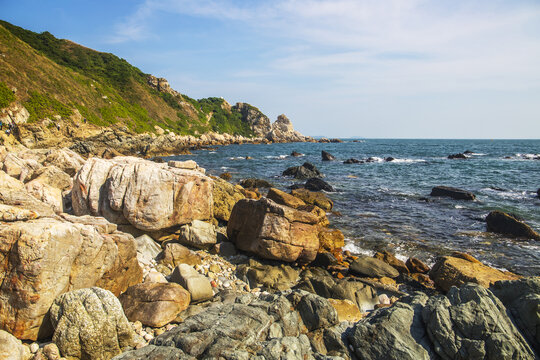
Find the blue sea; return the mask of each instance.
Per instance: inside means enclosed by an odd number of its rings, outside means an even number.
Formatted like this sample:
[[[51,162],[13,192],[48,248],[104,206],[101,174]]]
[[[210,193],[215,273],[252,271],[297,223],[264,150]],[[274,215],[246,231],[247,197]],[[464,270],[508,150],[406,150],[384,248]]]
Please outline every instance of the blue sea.
[[[342,230],[346,238],[346,248],[354,253],[370,254],[385,249],[394,252],[400,259],[415,256],[431,264],[440,256],[457,250],[469,253],[489,265],[524,275],[540,275],[540,242],[519,240],[485,232],[485,215],[496,209],[516,214],[536,230],[540,232],[540,200],[535,193],[540,186],[540,160],[534,158],[540,153],[540,140],[442,140],[344,139],[342,143],[300,143],[257,145],[250,144],[224,146],[211,150],[199,150],[190,155],[177,157],[182,160],[193,159],[210,174],[217,175],[224,172],[231,172],[234,182],[250,177],[266,179],[282,190],[299,181],[280,175],[286,168],[299,165],[306,161],[313,163],[325,174],[325,179],[338,191],[328,194],[335,204],[334,209],[342,215],[328,215],[332,226]],[[432,187],[439,185],[452,186],[473,192],[478,198],[474,201],[463,201],[429,197]],[[462,153],[467,150],[473,152],[467,160],[447,160],[449,154]],[[361,164],[342,164],[348,158],[365,159],[372,156],[377,161]],[[321,161],[321,149],[336,156],[336,161]],[[305,155],[299,157],[289,156],[293,150]],[[384,162],[387,157],[396,158],[391,162]]]

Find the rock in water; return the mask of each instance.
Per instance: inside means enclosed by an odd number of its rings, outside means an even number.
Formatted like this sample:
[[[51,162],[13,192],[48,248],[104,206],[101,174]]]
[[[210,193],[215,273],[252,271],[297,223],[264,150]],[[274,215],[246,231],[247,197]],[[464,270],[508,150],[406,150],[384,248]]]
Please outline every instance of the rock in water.
[[[139,321],[144,325],[154,327],[161,327],[169,323],[176,318],[177,315],[188,307],[191,299],[189,292],[179,285],[175,283],[144,283],[129,287],[119,298],[127,318],[132,322]]]
[[[158,230],[189,223],[194,220],[209,220],[213,215],[213,197],[212,192],[213,180],[198,171],[170,167],[166,164],[160,164],[150,161],[132,157],[116,157],[110,160],[90,158],[75,176],[72,194],[73,209],[76,215],[86,215],[103,216],[112,222],[120,224],[130,224],[138,229],[148,231]]]
[[[331,154],[323,150],[321,153],[322,159],[324,161],[331,161],[335,160],[335,157]]]
[[[418,273],[425,274],[429,272],[430,268],[424,263],[420,260],[416,258],[412,257],[408,258],[405,264],[411,273]]]
[[[458,154],[454,154],[448,155],[448,159],[467,159],[467,156],[465,154],[461,153],[456,153]]]
[[[324,210],[330,211],[333,207],[333,201],[325,194],[320,192],[310,191],[306,189],[293,189],[290,194],[304,201],[307,204],[315,205]]]
[[[357,275],[376,278],[385,277],[395,278],[395,277],[399,276],[399,272],[394,268],[383,261],[378,259],[366,256],[361,256],[350,265],[350,271]]]
[[[402,261],[396,258],[395,255],[385,250],[386,251],[378,252],[374,255],[374,258],[381,260],[393,267],[401,273],[403,273],[408,274],[410,271],[406,264]]]
[[[362,161],[354,158],[351,158],[346,160],[342,163],[347,164],[355,164],[362,163]]]
[[[248,178],[240,181],[239,185],[245,188],[269,188],[273,187],[273,184],[265,180],[261,179],[252,178]]]
[[[329,184],[323,180],[319,178],[309,178],[305,184],[305,188],[308,190],[313,191],[320,191],[333,192],[335,191],[333,187]]]
[[[477,262],[473,262],[465,259],[450,256],[446,256],[440,258],[433,266],[429,273],[430,278],[434,281],[437,286],[444,291],[449,291],[452,286],[460,286],[468,282],[472,282],[487,288],[498,280],[514,280],[520,277],[509,272],[503,272]]]
[[[286,206],[280,205],[267,198],[263,198],[257,201],[253,200],[240,200],[233,209],[227,228],[227,236],[239,249],[253,253],[264,258],[289,262],[297,261],[307,263],[315,259],[319,245],[317,224],[319,220],[316,216],[310,213],[296,210]]]
[[[91,359],[102,360],[109,359],[119,354],[128,347],[134,345],[135,334],[123,312],[120,302],[111,292],[95,287],[93,288],[81,289],[66,293],[58,297],[51,306],[50,316],[54,329],[53,341],[58,347],[64,357],[79,359]]]
[[[510,215],[506,213],[499,211],[491,211],[486,218],[487,227],[487,231],[492,232],[499,233],[516,237],[520,237],[529,239],[540,240],[540,234],[534,231],[530,226]]]
[[[460,189],[451,187],[443,186],[437,186],[432,189],[430,196],[445,197],[450,197],[454,199],[461,200],[474,200],[475,196],[474,194],[465,190]]]
[[[285,170],[282,174],[284,176],[293,176],[297,179],[305,179],[317,177],[322,177],[322,173],[318,170],[316,166],[306,161],[303,165],[289,168]]]

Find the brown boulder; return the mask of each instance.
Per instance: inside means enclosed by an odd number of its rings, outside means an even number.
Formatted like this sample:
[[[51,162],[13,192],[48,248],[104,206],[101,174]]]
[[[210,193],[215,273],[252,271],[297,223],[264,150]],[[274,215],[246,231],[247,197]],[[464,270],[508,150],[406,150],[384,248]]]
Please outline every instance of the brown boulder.
[[[509,214],[499,211],[491,211],[486,218],[487,228],[487,232],[494,232],[521,238],[540,240],[540,234],[535,231],[528,225]]]
[[[378,252],[374,255],[374,258],[381,260],[395,268],[395,269],[399,271],[399,273],[403,273],[408,274],[409,270],[404,262],[398,259],[391,253],[385,250],[386,251]]]
[[[307,204],[299,198],[284,192],[275,188],[270,188],[268,192],[267,197],[268,198],[279,204],[291,207],[297,209]]]
[[[338,229],[334,229],[322,228],[318,234],[319,242],[319,252],[326,251],[331,252],[337,249],[341,248],[345,245],[344,240],[344,236],[342,232]]]
[[[424,274],[429,272],[430,268],[424,263],[420,260],[416,258],[412,257],[408,258],[405,264],[411,273],[420,273]]]
[[[291,191],[291,195],[295,196],[303,201],[307,204],[315,205],[323,209],[328,211],[332,210],[333,206],[333,200],[329,199],[327,195],[321,192],[316,192],[310,191],[306,189],[300,188],[302,189],[295,189]]]
[[[228,182],[224,180],[218,178],[214,178],[213,195],[213,214],[215,218],[219,220],[228,221],[232,210],[237,201],[245,198],[245,197],[240,190]]]
[[[458,287],[464,284],[470,282],[476,283],[486,288],[500,280],[514,280],[522,277],[510,272],[503,272],[477,262],[473,262],[460,258],[446,256],[439,259],[435,264],[429,273],[430,278],[434,281],[437,286],[444,291],[448,291],[453,285]]]
[[[157,255],[156,259],[158,263],[168,266],[171,268],[173,268],[183,263],[191,265],[196,265],[201,264],[202,261],[199,255],[180,244],[176,243],[167,243],[164,248],[162,252]]]
[[[130,287],[119,298],[127,318],[132,322],[139,321],[144,325],[154,327],[161,327],[169,323],[175,319],[177,315],[188,307],[191,299],[189,292],[179,285],[175,283],[142,283]]]
[[[233,209],[227,229],[228,238],[234,243],[238,249],[254,253],[264,258],[291,262],[295,261],[308,263],[315,259],[319,246],[317,217],[310,213],[293,209],[289,207],[277,204],[269,199],[263,198],[257,201],[244,199],[238,202]]]

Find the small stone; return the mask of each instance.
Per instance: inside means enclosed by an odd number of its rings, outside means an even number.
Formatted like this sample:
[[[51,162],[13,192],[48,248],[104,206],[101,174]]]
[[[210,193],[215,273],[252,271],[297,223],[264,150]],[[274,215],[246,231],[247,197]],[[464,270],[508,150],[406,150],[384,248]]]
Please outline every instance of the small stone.
[[[154,337],[150,334],[146,334],[144,337],[145,340],[147,341],[151,341]]]
[[[217,282],[213,280],[210,282],[212,287],[215,288],[219,285],[216,283]]]
[[[164,333],[165,331],[164,329],[160,328],[158,330],[157,328],[154,332],[155,336],[158,336]]]
[[[132,327],[137,334],[141,335],[142,327],[142,323],[140,321],[136,321],[132,323]]]
[[[30,349],[31,353],[36,354],[39,349],[39,344],[35,342],[30,345]]]
[[[60,352],[56,344],[54,343],[49,343],[43,347],[43,353],[47,358],[49,360],[56,360],[60,359]]]
[[[380,296],[379,294],[379,300],[380,304],[384,304],[388,305],[392,302],[390,302],[390,298],[385,294],[381,294]]]

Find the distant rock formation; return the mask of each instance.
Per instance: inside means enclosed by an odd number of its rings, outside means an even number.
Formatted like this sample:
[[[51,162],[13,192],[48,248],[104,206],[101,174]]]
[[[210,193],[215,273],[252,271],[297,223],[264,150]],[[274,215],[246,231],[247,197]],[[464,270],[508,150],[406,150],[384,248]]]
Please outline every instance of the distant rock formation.
[[[152,75],[148,75],[147,82],[150,87],[160,92],[168,93],[174,96],[178,96],[181,94],[180,93],[173,89],[171,87],[167,79],[163,78],[158,78]]]
[[[276,142],[300,142],[309,141],[312,139],[303,135],[299,132],[294,129],[292,124],[290,120],[283,114],[278,116],[277,120],[272,124],[272,130],[265,136],[269,141]]]
[[[241,113],[242,117],[242,121],[247,122],[250,126],[256,136],[265,137],[272,129],[271,123],[268,117],[262,113],[259,109],[249,104],[238,102],[232,109],[237,111]]]

